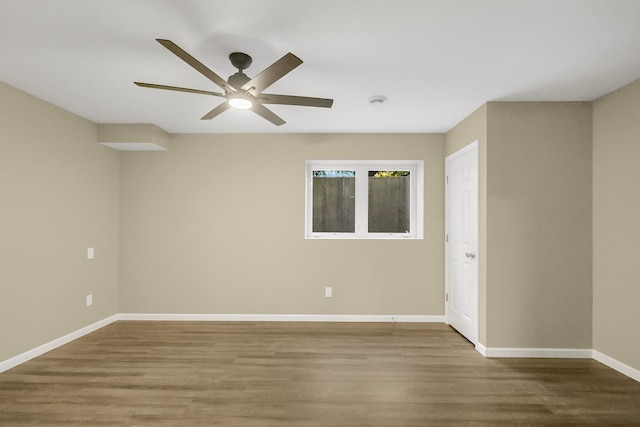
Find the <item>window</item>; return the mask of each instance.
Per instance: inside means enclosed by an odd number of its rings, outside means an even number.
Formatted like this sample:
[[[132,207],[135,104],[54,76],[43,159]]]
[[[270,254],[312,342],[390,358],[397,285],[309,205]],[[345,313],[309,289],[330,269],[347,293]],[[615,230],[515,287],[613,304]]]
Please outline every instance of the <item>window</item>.
[[[423,161],[308,161],[306,165],[306,238],[355,238],[366,239],[407,238],[422,239],[423,205]]]

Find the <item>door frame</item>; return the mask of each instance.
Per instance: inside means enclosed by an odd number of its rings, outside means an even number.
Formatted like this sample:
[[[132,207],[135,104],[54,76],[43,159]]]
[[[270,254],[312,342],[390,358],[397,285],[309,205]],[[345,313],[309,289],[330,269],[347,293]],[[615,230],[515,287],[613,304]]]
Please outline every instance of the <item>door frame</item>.
[[[449,163],[457,158],[470,152],[476,150],[477,154],[476,159],[477,163],[476,168],[476,199],[476,219],[477,223],[475,228],[476,232],[475,240],[477,247],[475,252],[476,256],[475,261],[477,267],[475,280],[476,286],[475,292],[476,296],[475,325],[474,337],[465,337],[475,345],[479,345],[479,330],[480,326],[479,317],[480,310],[479,303],[480,295],[479,282],[480,276],[479,271],[480,261],[479,222],[479,180],[480,176],[479,169],[479,141],[477,139],[453,153],[445,157],[445,174],[444,178],[445,192],[445,234],[444,238],[445,254],[445,296],[444,300],[445,310],[445,323],[450,326],[450,301],[448,297],[450,293],[450,276],[449,272],[450,262],[448,239],[450,223],[450,215],[449,211],[450,199],[449,189],[447,182],[449,171]]]

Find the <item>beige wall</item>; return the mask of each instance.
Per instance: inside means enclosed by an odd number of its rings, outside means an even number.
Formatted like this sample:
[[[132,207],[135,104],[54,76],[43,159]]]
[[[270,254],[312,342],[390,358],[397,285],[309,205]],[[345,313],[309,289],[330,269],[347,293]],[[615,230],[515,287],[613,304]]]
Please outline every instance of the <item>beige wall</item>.
[[[592,146],[591,102],[540,102],[524,103],[492,102],[487,105],[488,140],[487,159],[487,347],[591,349],[592,331],[592,237],[592,188],[591,184]]]
[[[591,348],[592,283],[591,278],[591,103],[525,103],[491,102],[481,107],[447,133],[445,153],[449,155],[475,140],[479,140],[479,298],[480,343],[490,348]]]
[[[175,135],[169,152],[120,153],[96,144],[96,125],[8,86],[0,84],[0,185],[2,201],[0,228],[0,360],[4,360],[118,312],[165,313],[362,314],[443,315],[444,157],[478,138],[480,142],[480,342],[491,347],[592,348],[640,370],[640,346],[628,337],[637,335],[639,325],[637,276],[632,269],[640,229],[636,221],[640,214],[637,193],[640,124],[634,112],[640,111],[640,82],[636,82],[593,103],[587,103],[487,103],[444,135],[295,135]],[[425,163],[425,239],[416,241],[304,240],[304,161],[308,159],[423,159]],[[96,260],[86,261],[86,247],[96,247]],[[323,298],[323,287],[334,286],[334,299]],[[85,308],[85,295],[94,294],[94,306]]]
[[[121,255],[119,311],[125,313],[345,314],[398,315],[443,315],[443,213],[444,135],[380,135],[254,134],[250,135],[175,135],[169,151],[150,153],[123,153],[121,168]],[[305,159],[421,159],[425,161],[425,240],[304,240]],[[334,296],[330,300],[324,297],[324,286],[333,286]]]
[[[0,232],[0,362],[116,313],[117,309],[118,199],[119,155],[114,151],[96,144],[96,125],[11,87],[0,83]],[[87,247],[95,246],[95,260],[86,260]],[[94,294],[94,306],[85,307],[86,294]]]
[[[475,141],[479,141],[478,176],[478,207],[479,225],[478,229],[479,293],[479,343],[486,344],[486,289],[487,239],[487,202],[487,103],[479,108],[449,131],[446,136],[445,156],[449,156],[458,150]]]
[[[594,316],[593,321],[594,349],[627,364],[636,369],[640,369],[640,277],[636,269],[640,253],[638,246],[640,237],[640,79],[594,102],[594,114],[593,137],[594,144],[593,181],[593,225],[594,259],[593,271],[594,285]]]

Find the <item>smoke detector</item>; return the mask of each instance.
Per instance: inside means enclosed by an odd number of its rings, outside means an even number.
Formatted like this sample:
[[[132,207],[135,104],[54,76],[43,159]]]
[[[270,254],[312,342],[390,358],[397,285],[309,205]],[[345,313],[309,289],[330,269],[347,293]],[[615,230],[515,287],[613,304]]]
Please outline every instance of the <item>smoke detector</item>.
[[[380,95],[376,95],[371,97],[367,100],[370,106],[378,108],[383,106],[383,105],[387,100],[388,99],[384,96]]]

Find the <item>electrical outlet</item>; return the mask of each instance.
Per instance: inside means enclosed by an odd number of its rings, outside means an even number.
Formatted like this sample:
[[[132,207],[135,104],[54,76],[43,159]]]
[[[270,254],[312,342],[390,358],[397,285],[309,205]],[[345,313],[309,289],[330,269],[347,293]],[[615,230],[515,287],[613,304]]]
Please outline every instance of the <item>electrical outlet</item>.
[[[89,247],[87,250],[87,259],[92,260],[90,259],[94,259],[94,249],[93,247]]]
[[[91,306],[93,302],[93,298],[92,294],[88,294],[86,297],[86,306]]]
[[[332,287],[325,287],[325,297],[330,298],[332,297]]]

